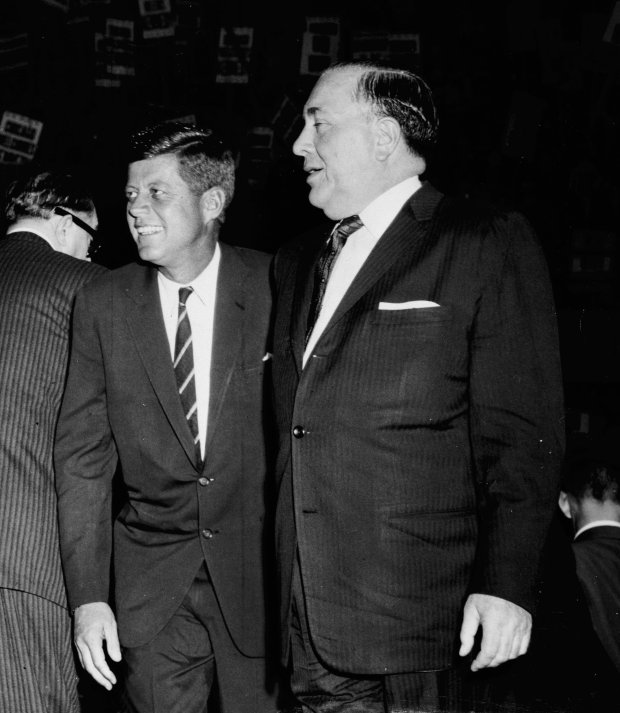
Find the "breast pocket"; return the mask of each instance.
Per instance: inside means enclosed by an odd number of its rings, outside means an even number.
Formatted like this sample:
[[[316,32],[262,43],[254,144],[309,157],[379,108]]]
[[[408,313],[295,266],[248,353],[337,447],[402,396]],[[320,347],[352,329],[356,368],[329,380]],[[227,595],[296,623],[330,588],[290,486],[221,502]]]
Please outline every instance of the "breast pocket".
[[[363,406],[386,413],[399,414],[426,422],[444,410],[444,397],[452,398],[446,392],[459,382],[462,374],[466,374],[467,342],[457,323],[452,306],[399,310],[374,310],[369,317],[364,333],[364,342],[359,353],[363,355],[360,367],[360,382],[368,385],[363,394]]]
[[[452,317],[452,308],[449,306],[438,306],[436,307],[412,308],[391,310],[387,309],[376,309],[372,314],[370,320],[370,325],[393,325],[412,326],[429,324],[432,325],[437,325],[451,321]]]

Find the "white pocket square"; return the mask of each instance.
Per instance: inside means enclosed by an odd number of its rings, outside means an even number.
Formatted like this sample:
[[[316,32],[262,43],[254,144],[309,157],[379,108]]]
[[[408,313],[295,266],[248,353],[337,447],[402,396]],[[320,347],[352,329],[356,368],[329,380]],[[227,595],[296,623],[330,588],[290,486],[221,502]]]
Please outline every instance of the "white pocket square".
[[[262,362],[266,362],[272,359],[273,356],[272,353],[268,352],[266,352],[262,359]]]
[[[401,302],[403,303],[380,302],[378,308],[380,310],[401,310],[425,308],[438,307],[440,306],[436,303],[431,301],[421,300],[413,300],[415,301]]]

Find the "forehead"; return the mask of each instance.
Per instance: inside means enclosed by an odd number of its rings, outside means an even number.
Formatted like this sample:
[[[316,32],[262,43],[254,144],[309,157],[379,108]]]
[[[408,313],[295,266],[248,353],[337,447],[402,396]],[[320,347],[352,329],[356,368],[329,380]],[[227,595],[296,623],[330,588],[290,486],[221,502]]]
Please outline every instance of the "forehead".
[[[320,111],[338,113],[350,113],[361,112],[364,108],[362,104],[355,99],[355,92],[361,74],[361,70],[337,70],[328,72],[321,77],[313,89],[305,107],[305,114],[313,114]]]
[[[132,184],[139,183],[150,183],[158,181],[177,184],[184,183],[179,173],[179,164],[176,156],[168,154],[158,156],[133,162],[129,164],[128,171],[128,183]]]

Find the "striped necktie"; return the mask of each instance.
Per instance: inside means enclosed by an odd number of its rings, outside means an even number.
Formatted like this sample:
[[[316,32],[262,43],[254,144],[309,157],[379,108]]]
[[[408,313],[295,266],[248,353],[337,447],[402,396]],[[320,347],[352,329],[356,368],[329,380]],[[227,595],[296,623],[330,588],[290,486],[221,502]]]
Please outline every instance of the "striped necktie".
[[[337,223],[323,249],[316,264],[314,279],[314,286],[307,323],[305,341],[307,343],[320,312],[325,291],[332,268],[338,255],[344,246],[349,235],[363,227],[363,223],[357,214],[343,219]]]
[[[187,310],[186,303],[193,291],[192,287],[181,287],[179,291],[179,298],[178,317],[175,344],[174,369],[179,393],[184,412],[193,436],[198,463],[201,461],[201,453],[198,427],[194,364],[193,355],[191,326]]]

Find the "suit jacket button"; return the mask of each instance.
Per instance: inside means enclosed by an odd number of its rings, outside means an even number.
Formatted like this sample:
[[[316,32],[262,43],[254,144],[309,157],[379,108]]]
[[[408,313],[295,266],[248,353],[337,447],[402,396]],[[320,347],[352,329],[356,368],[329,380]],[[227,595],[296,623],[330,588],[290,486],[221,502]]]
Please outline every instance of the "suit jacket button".
[[[209,539],[213,538],[214,534],[212,530],[210,529],[203,529],[202,531],[202,535],[205,539]]]
[[[203,476],[198,479],[198,482],[200,486],[206,486],[210,483],[209,482],[207,478]]]
[[[292,433],[295,438],[299,439],[303,438],[306,433],[305,429],[301,426],[297,425],[293,429]]]

